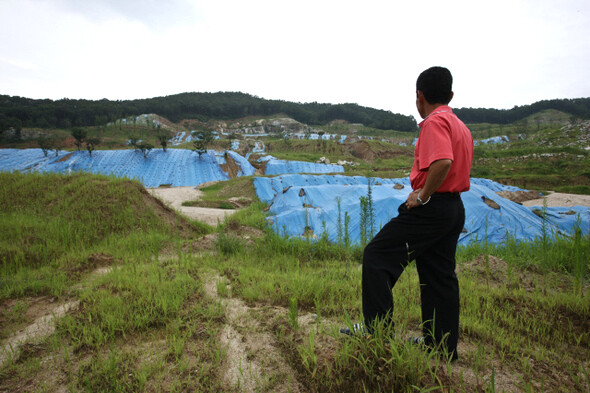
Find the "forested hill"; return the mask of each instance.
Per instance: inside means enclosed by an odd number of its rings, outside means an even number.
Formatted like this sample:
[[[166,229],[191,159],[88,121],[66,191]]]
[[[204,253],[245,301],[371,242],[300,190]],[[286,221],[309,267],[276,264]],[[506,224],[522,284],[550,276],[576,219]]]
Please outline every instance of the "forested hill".
[[[578,98],[576,99],[565,99],[543,100],[530,105],[520,106],[515,106],[514,108],[505,110],[477,108],[467,108],[453,109],[459,118],[467,123],[479,123],[508,124],[519,121],[531,115],[548,109],[552,109],[564,112],[578,118],[590,119],[590,98]]]
[[[58,128],[69,128],[75,126],[91,126],[102,125],[118,119],[148,113],[154,113],[165,117],[175,123],[183,119],[197,119],[203,121],[212,119],[225,120],[236,119],[248,116],[267,116],[281,113],[305,124],[314,125],[325,124],[333,120],[345,120],[351,123],[361,123],[367,126],[381,129],[403,131],[415,131],[418,125],[413,117],[351,104],[296,103],[278,100],[269,100],[238,92],[220,92],[216,93],[185,93],[163,97],[144,99],[117,101],[104,100],[39,100],[13,96],[0,95],[0,132],[12,128],[19,129],[25,127]],[[580,118],[590,118],[590,98],[578,98],[541,101],[530,105],[517,107],[507,110],[476,108],[466,108],[454,109],[458,116],[467,123],[480,123],[509,124],[546,109],[555,109]]]
[[[313,125],[325,124],[333,120],[345,120],[351,123],[361,123],[367,126],[382,129],[392,129],[400,131],[414,131],[418,125],[413,117],[351,104],[296,103],[277,100],[268,100],[242,93],[226,92],[216,93],[184,93],[176,95],[146,99],[120,101],[100,100],[96,101],[63,99],[55,101],[51,100],[37,100],[19,97],[0,96],[0,131],[13,127],[62,127],[102,125],[120,118],[148,113],[154,113],[165,117],[174,122],[184,119],[197,119],[203,121],[211,119],[235,119],[247,116],[266,116],[282,113],[302,123]]]

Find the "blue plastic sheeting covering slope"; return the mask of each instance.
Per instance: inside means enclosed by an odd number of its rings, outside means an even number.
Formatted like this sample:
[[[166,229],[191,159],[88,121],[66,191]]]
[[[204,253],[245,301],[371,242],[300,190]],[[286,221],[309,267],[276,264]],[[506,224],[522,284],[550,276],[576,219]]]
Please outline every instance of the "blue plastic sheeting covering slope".
[[[340,165],[315,163],[299,161],[289,161],[274,159],[272,159],[267,162],[265,170],[265,175],[293,174],[298,173],[314,173],[318,174],[329,173],[344,173],[344,167]]]
[[[478,140],[474,141],[474,145],[477,146],[481,144],[498,144],[505,143],[509,142],[509,138],[506,136],[495,136],[497,137],[486,138],[488,139]]]
[[[63,151],[59,151],[57,158],[54,152],[49,152],[46,158],[41,149],[0,149],[0,171],[20,171],[35,170],[35,168],[42,167],[48,163],[58,160],[70,153]]]
[[[575,228],[579,228],[584,235],[590,232],[590,208],[584,206],[562,207],[549,207],[545,208],[541,206],[532,206],[529,208],[533,211],[538,211],[545,216],[547,220],[551,225],[552,228],[559,227],[559,229],[566,233],[574,233]]]
[[[104,150],[94,151],[91,156],[86,151],[66,152],[61,152],[57,158],[53,155],[44,156],[41,149],[0,149],[0,170],[9,171],[15,170],[24,171],[28,170],[46,172],[70,173],[74,171],[81,171],[105,174],[136,179],[148,187],[157,187],[163,184],[169,184],[173,186],[195,186],[206,182],[230,179],[217,162],[215,155],[212,151],[204,154],[200,157],[191,150],[170,149],[165,152],[159,149],[151,151],[146,159],[139,151],[129,150]]]
[[[231,151],[227,151],[227,153],[235,162],[239,164],[241,169],[238,173],[238,176],[251,176],[255,174],[256,168],[255,168],[249,163],[247,159],[235,152]]]
[[[482,241],[497,244],[505,242],[510,236],[520,240],[534,240],[542,235],[542,220],[528,208],[524,206],[501,197],[493,190],[482,185],[477,185],[472,183],[470,191],[461,194],[466,212],[466,219],[464,227],[466,232],[461,234],[460,241],[467,243],[474,241]],[[485,203],[486,198],[496,203],[499,208],[492,207]]]
[[[255,178],[254,183],[258,196],[261,200],[271,204],[269,221],[275,230],[289,236],[302,236],[308,226],[317,237],[325,233],[332,242],[338,241],[339,220],[338,201],[340,201],[340,229],[343,230],[345,212],[349,216],[348,235],[352,243],[360,243],[360,196],[367,196],[367,179],[362,177],[297,175],[285,175],[272,178]],[[465,231],[461,235],[459,241],[462,245],[478,241],[486,241],[493,244],[501,244],[511,237],[521,240],[533,240],[542,236],[544,230],[542,220],[530,209],[519,204],[498,196],[495,192],[505,190],[514,191],[519,189],[512,187],[504,186],[486,179],[472,179],[471,190],[461,195],[466,211]],[[397,216],[397,207],[406,200],[411,190],[408,177],[400,179],[372,179],[372,193],[374,213],[374,234],[392,218]],[[550,222],[553,227],[544,229],[570,234],[576,217],[561,214]],[[579,207],[583,219],[588,216],[590,208]],[[498,208],[490,207],[486,200],[495,202]],[[582,228],[583,233],[588,233],[588,228]]]
[[[172,145],[178,145],[184,142],[184,139],[186,135],[186,132],[182,131],[183,132],[177,132],[177,133],[170,141]]]
[[[487,188],[495,192],[508,191],[512,192],[519,191],[528,191],[515,186],[504,185],[489,179],[479,178],[471,178],[471,185],[479,185]]]
[[[365,186],[365,192],[370,178],[359,176],[329,175],[322,176],[293,174],[289,174],[270,178],[266,177],[255,178],[254,183],[258,198],[265,203],[271,203],[275,196],[285,191],[290,187],[321,186],[324,185],[360,185]],[[400,188],[410,187],[409,178],[391,179],[371,178],[371,184],[374,185],[388,184],[395,185]]]

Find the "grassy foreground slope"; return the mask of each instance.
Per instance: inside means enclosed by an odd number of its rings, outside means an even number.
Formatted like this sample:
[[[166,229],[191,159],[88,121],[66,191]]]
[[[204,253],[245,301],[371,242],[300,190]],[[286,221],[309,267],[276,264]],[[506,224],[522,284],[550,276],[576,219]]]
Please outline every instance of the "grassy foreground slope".
[[[238,212],[216,231],[188,221],[149,196],[137,182],[77,173],[73,176],[5,173],[0,176],[1,269],[0,274],[0,391],[73,391],[146,392],[175,391],[218,392],[280,392],[551,391],[576,392],[590,389],[590,319],[589,274],[590,238],[578,236],[551,241],[546,238],[530,244],[509,243],[501,247],[475,245],[458,251],[458,272],[461,288],[461,317],[460,360],[451,364],[407,344],[405,337],[419,332],[420,313],[418,280],[415,267],[411,264],[394,290],[396,327],[384,327],[370,339],[346,339],[339,336],[337,328],[360,319],[360,249],[331,244],[323,238],[314,243],[299,239],[288,240],[267,231],[260,202]],[[67,303],[69,312],[57,312]]]

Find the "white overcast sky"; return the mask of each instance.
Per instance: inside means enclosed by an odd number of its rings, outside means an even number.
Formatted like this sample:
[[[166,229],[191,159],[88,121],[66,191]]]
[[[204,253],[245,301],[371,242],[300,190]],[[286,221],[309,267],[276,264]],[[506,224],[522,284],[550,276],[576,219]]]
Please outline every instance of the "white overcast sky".
[[[265,98],[299,102],[352,103],[419,117],[415,107],[415,79],[421,71],[433,65],[447,66],[454,75],[454,107],[512,108],[545,99],[590,97],[590,0],[497,0],[493,1],[307,0],[0,0],[0,94],[37,98],[131,99],[155,97],[187,92],[239,91]]]

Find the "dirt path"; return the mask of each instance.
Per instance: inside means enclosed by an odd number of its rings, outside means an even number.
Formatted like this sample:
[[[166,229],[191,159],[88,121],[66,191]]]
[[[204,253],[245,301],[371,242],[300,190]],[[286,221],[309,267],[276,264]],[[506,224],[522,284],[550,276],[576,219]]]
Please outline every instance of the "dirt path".
[[[80,304],[80,300],[71,300],[47,310],[41,315],[34,320],[35,321],[23,329],[18,331],[3,342],[0,349],[0,368],[9,360],[15,361],[21,356],[21,348],[26,344],[33,343],[37,343],[54,333],[56,326],[56,322],[63,317],[69,312],[78,310]],[[111,267],[100,267],[90,274],[89,278],[84,282],[74,287],[77,289],[82,289],[89,284],[90,281],[102,275],[109,273],[112,269]]]
[[[226,217],[234,213],[236,210],[181,206],[183,202],[195,200],[199,199],[204,194],[200,190],[192,186],[185,187],[155,188],[146,189],[150,194],[160,199],[177,211],[190,218],[203,222],[213,226],[217,226],[219,222],[223,222]]]
[[[222,279],[216,274],[211,274],[206,282],[205,289],[207,296],[221,303],[224,308],[227,322],[223,329],[220,339],[227,351],[227,360],[221,375],[227,383],[243,392],[271,391],[276,392],[304,392],[303,388],[296,379],[296,373],[283,357],[273,336],[263,328],[252,313],[254,311],[239,299],[230,297],[221,298],[218,293],[217,288]]]

